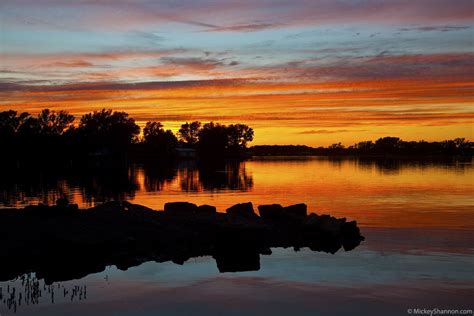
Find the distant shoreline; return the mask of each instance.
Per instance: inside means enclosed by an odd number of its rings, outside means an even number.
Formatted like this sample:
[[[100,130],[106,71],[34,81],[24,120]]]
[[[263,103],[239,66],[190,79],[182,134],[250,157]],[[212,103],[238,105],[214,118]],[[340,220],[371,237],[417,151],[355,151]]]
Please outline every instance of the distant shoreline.
[[[312,147],[304,145],[258,145],[250,147],[247,151],[247,154],[253,157],[288,156],[292,156],[309,157],[313,156],[324,157],[349,157],[373,159],[467,159],[472,159],[474,151],[474,147],[473,143],[462,138],[440,142],[428,142],[422,141],[414,142],[404,141],[395,137],[386,137],[379,139],[375,142],[370,141],[360,142],[352,146],[346,147],[340,143],[332,145],[328,147]]]
[[[389,154],[328,154],[312,154],[298,153],[276,154],[268,153],[270,154],[252,154],[251,158],[279,157],[309,157],[332,158],[354,158],[377,159],[397,159],[404,160],[441,159],[473,159],[473,154],[465,155],[447,155],[443,154],[417,155],[405,155],[401,154],[397,155]]]

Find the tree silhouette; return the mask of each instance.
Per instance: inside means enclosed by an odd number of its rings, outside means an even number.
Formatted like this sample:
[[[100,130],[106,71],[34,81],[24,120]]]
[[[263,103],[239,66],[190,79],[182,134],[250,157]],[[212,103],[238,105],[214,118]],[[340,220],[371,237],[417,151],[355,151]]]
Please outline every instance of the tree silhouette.
[[[34,117],[30,116],[27,116],[22,122],[17,131],[19,137],[25,140],[31,139],[39,136],[41,132],[41,127],[40,127],[38,119]]]
[[[465,138],[457,138],[453,140],[457,149],[464,149],[469,148],[470,144]]]
[[[338,142],[340,143],[335,143],[330,145],[328,148],[330,149],[339,150],[344,148],[344,144],[343,146],[342,143]]]
[[[134,119],[129,117],[128,113],[103,109],[101,110],[86,114],[82,116],[79,127],[79,133],[82,140],[91,145],[101,147],[118,148],[123,150],[127,146],[135,142],[140,131],[140,127],[136,124]]]
[[[374,143],[371,141],[363,141],[358,143],[353,147],[361,151],[369,151],[373,149],[374,147]]]
[[[225,154],[228,147],[228,131],[226,126],[218,123],[211,122],[203,125],[202,129],[199,132],[198,151],[199,149],[200,154],[205,155],[223,156]]]
[[[232,148],[236,148],[243,149],[247,147],[247,144],[253,140],[254,133],[253,129],[248,126],[244,124],[232,124],[227,127],[228,131],[229,145]]]
[[[18,131],[24,122],[29,116],[29,113],[24,112],[18,115],[17,111],[11,110],[0,112],[0,146],[5,149],[8,148],[11,150],[15,150],[19,143],[18,137]]]
[[[384,138],[379,138],[375,143],[375,149],[379,151],[388,152],[392,152],[397,149],[400,148],[401,142],[400,138],[396,137],[382,137]]]
[[[154,122],[148,121],[150,122],[147,122],[145,127],[143,131],[144,136],[144,140],[145,142],[149,142],[152,141],[152,138],[157,136],[158,135],[163,132],[163,125],[159,122]]]
[[[69,165],[73,160],[82,160],[102,156],[114,158],[106,163],[129,154],[135,157],[143,157],[151,153],[158,154],[171,158],[176,157],[174,150],[179,141],[171,130],[165,130],[160,122],[146,122],[142,142],[138,138],[140,128],[127,113],[104,109],[83,115],[77,127],[74,126],[74,117],[66,111],[53,111],[45,108],[35,117],[26,112],[20,113],[14,110],[0,111],[0,148],[8,149],[0,157],[9,161],[18,160],[37,160],[42,163],[49,161],[54,163],[65,162]],[[199,155],[208,158],[243,158],[246,154],[267,155],[363,155],[376,156],[396,155],[429,156],[471,156],[474,151],[474,143],[462,138],[438,142],[418,141],[404,141],[397,137],[382,137],[375,141],[364,141],[345,148],[340,142],[327,147],[314,148],[306,146],[254,146],[247,152],[247,145],[254,139],[254,132],[252,128],[244,124],[225,125],[213,122],[202,125],[197,121],[182,124],[177,136],[191,147],[196,147]]]
[[[0,136],[12,135],[17,132],[19,128],[23,123],[26,118],[30,116],[30,113],[24,112],[18,115],[18,112],[13,110],[9,110],[0,112]]]
[[[176,137],[171,130],[164,130],[163,125],[159,122],[147,122],[144,131],[144,143],[147,148],[157,153],[167,154],[171,154],[173,149],[176,147],[178,141]]]
[[[60,135],[69,128],[73,127],[74,117],[67,112],[62,110],[56,113],[55,111],[51,111],[48,109],[43,109],[38,116],[38,124],[40,129],[40,133],[44,135]]]
[[[201,155],[214,156],[239,156],[243,154],[248,142],[252,141],[254,133],[253,129],[243,124],[238,124],[226,126],[218,123],[211,122],[204,125],[198,135],[198,149]]]
[[[198,142],[199,138],[199,133],[201,128],[201,124],[199,121],[195,121],[191,123],[186,122],[185,124],[181,125],[181,127],[178,132],[179,139],[183,141],[192,146],[193,146]]]

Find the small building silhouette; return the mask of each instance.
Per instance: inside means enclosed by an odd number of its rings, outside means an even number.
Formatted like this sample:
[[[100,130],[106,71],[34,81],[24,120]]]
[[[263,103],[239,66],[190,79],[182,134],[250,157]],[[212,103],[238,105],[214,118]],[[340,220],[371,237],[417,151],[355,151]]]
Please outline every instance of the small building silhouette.
[[[196,149],[187,147],[176,147],[175,150],[177,157],[182,158],[184,158],[193,159],[197,157],[197,154]]]

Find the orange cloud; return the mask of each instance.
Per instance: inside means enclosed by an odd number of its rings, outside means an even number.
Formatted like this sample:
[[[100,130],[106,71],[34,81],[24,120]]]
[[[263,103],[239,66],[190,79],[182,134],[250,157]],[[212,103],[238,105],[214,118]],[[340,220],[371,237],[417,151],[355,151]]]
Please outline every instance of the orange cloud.
[[[243,122],[256,128],[256,143],[297,142],[318,145],[341,136],[349,142],[355,142],[371,135],[378,135],[380,129],[389,128],[391,134],[396,135],[416,130],[421,139],[445,138],[450,135],[470,137],[473,131],[465,128],[474,122],[472,81],[449,82],[420,80],[400,80],[318,83],[292,83],[245,80],[209,80],[205,81],[162,82],[134,84],[116,83],[89,83],[59,86],[19,88],[13,94],[14,86],[0,92],[2,100],[0,107],[4,109],[11,108],[35,112],[46,107],[57,109],[65,108],[77,115],[104,107],[127,111],[142,124],[148,120],[159,120],[175,131],[182,122],[191,120],[220,121],[226,123]],[[434,127],[442,129],[434,133]]]

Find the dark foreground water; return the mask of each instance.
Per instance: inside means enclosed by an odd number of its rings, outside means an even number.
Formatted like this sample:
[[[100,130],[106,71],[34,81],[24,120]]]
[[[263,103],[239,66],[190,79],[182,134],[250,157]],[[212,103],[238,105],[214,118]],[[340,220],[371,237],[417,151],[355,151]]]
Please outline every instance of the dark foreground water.
[[[332,160],[321,158],[299,159],[272,159],[204,167],[188,164],[166,169],[149,166],[132,166],[123,170],[67,172],[31,172],[27,175],[3,176],[0,185],[0,201],[3,207],[53,201],[57,197],[65,195],[83,207],[111,199],[125,199],[159,209],[168,201],[186,201],[216,205],[220,211],[237,202],[253,201],[254,205],[273,203],[288,204],[306,202],[311,211],[357,220],[366,239],[360,246],[349,252],[340,251],[334,255],[304,250],[296,252],[291,249],[273,249],[273,255],[261,256],[261,270],[251,272],[219,273],[214,260],[207,257],[192,259],[182,265],[149,262],[123,272],[111,266],[106,271],[83,278],[46,286],[39,280],[42,295],[35,304],[25,299],[25,279],[0,283],[1,292],[0,315],[15,314],[8,300],[14,288],[17,302],[16,315],[291,315],[408,315],[417,313],[417,309],[462,310],[474,309],[474,170],[470,162],[425,162]],[[21,306],[17,298],[22,293]],[[54,304],[51,293],[54,287]]]

